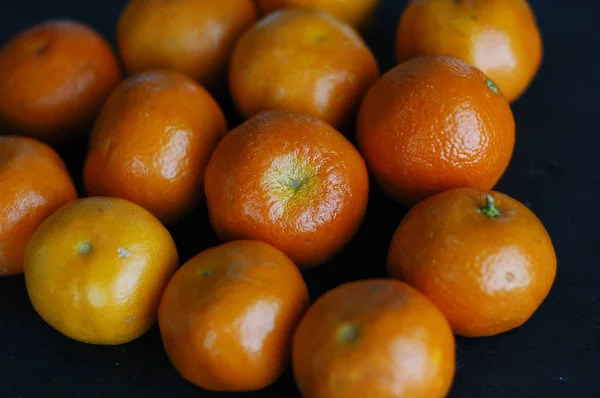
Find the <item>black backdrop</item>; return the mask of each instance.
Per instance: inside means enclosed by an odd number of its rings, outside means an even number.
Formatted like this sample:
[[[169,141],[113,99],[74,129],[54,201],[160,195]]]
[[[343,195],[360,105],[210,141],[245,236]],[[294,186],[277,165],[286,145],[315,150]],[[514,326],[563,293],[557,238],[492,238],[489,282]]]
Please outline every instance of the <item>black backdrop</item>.
[[[513,107],[517,124],[517,147],[512,164],[497,188],[527,204],[542,220],[553,238],[559,261],[558,277],[550,296],[531,320],[516,330],[494,337],[482,339],[458,339],[458,370],[451,397],[600,397],[600,242],[596,227],[600,222],[600,200],[598,94],[600,87],[600,3],[594,0],[531,0],[545,41],[545,58],[540,74],[527,93]],[[34,312],[28,300],[22,277],[0,279],[0,396],[8,398],[59,397],[292,397],[298,397],[290,371],[277,383],[264,391],[245,394],[216,394],[202,391],[181,379],[167,361],[156,327],[135,342],[119,347],[90,346],[71,341],[47,326]],[[345,281],[384,276],[387,248],[393,232],[406,210],[388,200],[374,186],[365,225],[351,243],[332,263],[305,274],[313,298]],[[0,5],[0,44],[17,31],[48,18],[67,17],[78,19],[91,25],[114,43],[115,22],[125,0],[84,1],[80,0],[1,0]],[[393,45],[396,21],[406,1],[384,0],[378,15],[378,33],[366,37],[385,72],[393,65]],[[172,230],[183,260],[218,242],[208,225],[203,207]],[[81,189],[81,168],[85,147],[84,143],[60,149]],[[240,122],[224,96],[220,100],[227,110],[231,127]]]

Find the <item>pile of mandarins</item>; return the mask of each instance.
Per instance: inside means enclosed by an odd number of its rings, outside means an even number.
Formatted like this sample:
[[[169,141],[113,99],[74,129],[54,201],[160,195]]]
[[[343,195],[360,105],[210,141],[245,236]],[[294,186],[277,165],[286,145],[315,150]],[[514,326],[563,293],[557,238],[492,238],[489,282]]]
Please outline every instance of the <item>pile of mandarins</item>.
[[[75,21],[48,21],[14,36],[0,51],[0,122],[5,135],[0,137],[0,275],[25,274],[26,288],[35,310],[51,326],[72,339],[91,344],[123,344],[141,336],[158,320],[164,347],[175,368],[187,380],[208,390],[239,391],[262,389],[277,380],[291,360],[298,388],[305,397],[443,397],[449,392],[455,372],[455,334],[472,337],[496,335],[517,327],[531,317],[550,291],[556,272],[556,254],[544,226],[525,205],[492,189],[509,165],[515,142],[515,126],[510,104],[526,89],[538,70],[543,44],[526,0],[412,0],[400,19],[396,45],[398,65],[380,77],[377,61],[359,34],[371,21],[379,0],[131,0],[122,12],[116,33],[120,55],[129,76],[123,82],[117,58],[107,42],[91,29]],[[327,263],[347,244],[360,227],[367,207],[370,177],[394,200],[411,208],[392,238],[388,256],[389,279],[363,280],[339,286],[311,304],[301,271]],[[212,227],[225,244],[201,252],[179,268],[177,248],[167,228],[186,216],[205,199]],[[88,197],[79,200],[70,175],[52,147],[73,141],[93,124],[83,175]],[[244,122],[231,131],[213,94],[227,89]],[[355,124],[355,145],[337,130]]]

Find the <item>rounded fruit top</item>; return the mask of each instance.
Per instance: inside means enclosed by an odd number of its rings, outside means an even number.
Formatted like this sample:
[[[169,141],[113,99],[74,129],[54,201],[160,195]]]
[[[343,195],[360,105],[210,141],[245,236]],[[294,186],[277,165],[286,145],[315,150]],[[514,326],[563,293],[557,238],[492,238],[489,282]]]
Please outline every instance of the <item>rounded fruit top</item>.
[[[65,204],[77,198],[77,193],[66,167],[59,155],[50,146],[31,138],[16,136],[0,136],[0,276],[14,275],[22,272],[26,245],[37,227],[49,216]]]

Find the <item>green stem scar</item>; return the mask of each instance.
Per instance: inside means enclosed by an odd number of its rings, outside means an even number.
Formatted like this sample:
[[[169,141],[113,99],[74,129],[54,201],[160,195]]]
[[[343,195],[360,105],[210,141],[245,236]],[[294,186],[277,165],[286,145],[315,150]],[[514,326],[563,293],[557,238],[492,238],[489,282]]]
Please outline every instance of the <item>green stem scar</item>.
[[[494,199],[490,194],[486,195],[486,205],[478,210],[479,213],[484,215],[488,217],[489,218],[493,219],[497,217],[501,214],[500,210],[495,206],[495,201]]]
[[[340,326],[337,331],[337,339],[342,343],[347,344],[351,344],[355,342],[359,339],[360,335],[360,331],[359,327],[351,323],[347,322]]]
[[[492,81],[488,78],[486,78],[486,83],[489,88],[497,94],[501,93],[497,85]]]
[[[76,244],[76,249],[79,254],[84,255],[89,255],[92,251],[93,249],[91,243],[88,241],[81,241]]]
[[[41,54],[48,48],[48,44],[46,43],[40,43],[35,49],[35,53],[39,55],[40,54]]]

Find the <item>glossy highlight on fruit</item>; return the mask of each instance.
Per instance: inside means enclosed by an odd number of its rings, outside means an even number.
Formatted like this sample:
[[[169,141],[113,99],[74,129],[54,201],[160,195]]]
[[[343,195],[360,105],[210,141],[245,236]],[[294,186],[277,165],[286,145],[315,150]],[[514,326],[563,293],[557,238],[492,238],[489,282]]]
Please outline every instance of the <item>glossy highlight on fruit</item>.
[[[388,270],[390,275],[410,283],[427,295],[441,310],[449,320],[456,334],[469,337],[488,336],[505,332],[521,325],[530,318],[547,296],[555,279],[557,263],[556,256],[550,237],[541,222],[527,207],[506,195],[496,192],[474,189],[454,189],[432,196],[413,207],[397,229],[390,247],[388,262]]]
[[[363,160],[354,146],[340,133],[324,122],[309,116],[280,111],[262,112],[229,132],[218,145],[206,170],[205,192],[212,226],[222,240],[253,239],[264,241],[282,250],[302,269],[324,264],[347,244],[362,223],[368,199],[369,184],[367,171]]]
[[[294,336],[293,347],[293,370],[299,388],[304,397],[327,398],[367,397],[372,398],[441,398],[446,396],[452,383],[455,370],[455,343],[451,328],[443,315],[427,297],[409,285],[400,281],[379,279],[348,283],[331,290],[320,298],[311,306],[302,320]]]
[[[246,240],[231,242],[205,250],[184,264],[171,279],[160,304],[159,322],[162,339],[169,358],[180,374],[189,381],[204,389],[219,391],[244,391],[261,389],[273,383],[288,366],[292,336],[296,326],[308,305],[309,298],[307,288],[300,273],[292,261],[277,249],[263,242]]]

